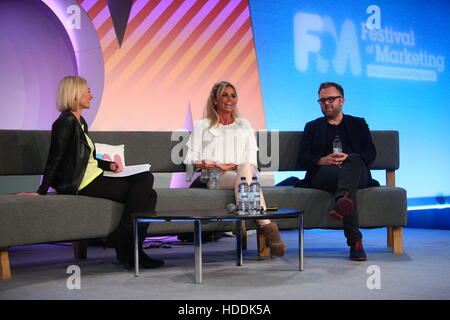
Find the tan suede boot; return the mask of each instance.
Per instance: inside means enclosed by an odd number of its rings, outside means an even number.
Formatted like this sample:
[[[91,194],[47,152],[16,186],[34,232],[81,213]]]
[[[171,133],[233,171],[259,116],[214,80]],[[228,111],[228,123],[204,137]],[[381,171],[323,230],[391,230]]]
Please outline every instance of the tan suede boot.
[[[276,224],[277,223],[272,222],[271,223],[261,226],[260,225],[260,230],[264,235],[266,239],[266,243],[269,247],[271,251],[271,254],[275,256],[284,256],[286,252],[286,245],[282,242],[278,228]]]

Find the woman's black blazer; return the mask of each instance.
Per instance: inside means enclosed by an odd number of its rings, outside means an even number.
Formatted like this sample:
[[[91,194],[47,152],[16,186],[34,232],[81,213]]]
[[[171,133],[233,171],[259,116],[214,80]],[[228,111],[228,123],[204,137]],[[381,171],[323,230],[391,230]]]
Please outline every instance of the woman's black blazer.
[[[84,132],[76,117],[69,111],[65,111],[56,119],[52,126],[51,139],[51,143],[48,157],[41,186],[38,188],[38,194],[45,195],[50,187],[54,188],[58,193],[65,194],[76,194],[83,178],[88,162],[91,149],[90,149],[84,133],[88,133],[87,124],[83,117],[79,118],[84,127]],[[109,166],[111,162],[97,159],[100,168],[104,170],[110,170]],[[94,157],[96,156],[94,148]]]

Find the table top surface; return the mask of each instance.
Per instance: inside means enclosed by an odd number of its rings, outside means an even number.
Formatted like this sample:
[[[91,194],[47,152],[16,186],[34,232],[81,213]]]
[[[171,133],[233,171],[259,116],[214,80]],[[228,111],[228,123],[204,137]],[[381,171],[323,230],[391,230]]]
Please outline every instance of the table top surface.
[[[230,213],[225,209],[178,210],[162,211],[158,211],[150,213],[137,213],[133,215],[137,220],[144,219],[171,220],[175,219],[180,220],[236,220],[266,219],[294,218],[304,213],[302,210],[294,209],[287,209],[281,208],[276,211],[268,211],[264,214],[254,215],[239,215],[235,213]]]

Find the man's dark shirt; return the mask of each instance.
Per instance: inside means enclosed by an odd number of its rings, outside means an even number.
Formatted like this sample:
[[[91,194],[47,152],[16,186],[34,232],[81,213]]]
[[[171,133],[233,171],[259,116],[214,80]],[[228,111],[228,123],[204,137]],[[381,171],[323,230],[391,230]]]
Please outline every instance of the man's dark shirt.
[[[327,147],[325,151],[322,155],[322,157],[330,154],[333,153],[333,142],[336,136],[339,136],[339,138],[342,143],[343,153],[349,154],[353,152],[350,144],[349,143],[350,140],[348,136],[347,131],[341,122],[339,125],[335,125],[327,123]]]

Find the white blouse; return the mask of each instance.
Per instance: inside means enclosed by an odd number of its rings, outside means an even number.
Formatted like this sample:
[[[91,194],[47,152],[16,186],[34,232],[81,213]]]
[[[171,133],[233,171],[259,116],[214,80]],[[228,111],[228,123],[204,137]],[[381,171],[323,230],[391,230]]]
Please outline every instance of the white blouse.
[[[255,134],[249,121],[243,118],[237,118],[232,124],[228,125],[219,124],[217,127],[209,129],[210,119],[204,119],[195,121],[193,130],[187,143],[187,154],[184,160],[184,164],[191,164],[205,160],[211,160],[226,164],[232,163],[237,165],[245,163],[251,163],[257,167],[257,153],[258,149]]]

